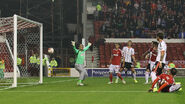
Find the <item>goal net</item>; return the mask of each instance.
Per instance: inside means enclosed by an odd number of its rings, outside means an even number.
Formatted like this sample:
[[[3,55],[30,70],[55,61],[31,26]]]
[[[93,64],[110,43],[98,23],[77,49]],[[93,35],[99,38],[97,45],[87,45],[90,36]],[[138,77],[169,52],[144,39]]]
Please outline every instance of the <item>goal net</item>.
[[[42,49],[43,45],[42,41],[43,35],[43,26],[41,23],[30,20],[17,15],[15,15],[12,17],[0,18],[0,89],[6,87],[16,87],[21,85],[34,84],[38,84],[43,82],[43,76],[42,78],[43,73],[42,68],[43,51]]]

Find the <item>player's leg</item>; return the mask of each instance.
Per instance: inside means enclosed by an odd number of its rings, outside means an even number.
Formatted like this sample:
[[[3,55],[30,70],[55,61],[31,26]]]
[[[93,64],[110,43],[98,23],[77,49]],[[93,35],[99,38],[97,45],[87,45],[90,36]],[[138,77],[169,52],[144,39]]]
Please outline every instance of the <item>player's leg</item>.
[[[162,70],[164,69],[165,64],[162,63],[162,67],[160,69],[159,64],[161,63],[157,62],[154,64],[154,62],[151,62],[151,66],[153,69],[152,74],[151,72],[152,83],[157,77],[158,76],[161,74],[162,74]],[[157,82],[156,85],[154,87],[154,92],[158,91],[157,90]]]
[[[155,65],[155,62],[151,62],[150,64],[151,74],[151,79],[153,83],[156,78],[157,78],[156,73],[155,71],[152,71]]]
[[[87,76],[88,78],[88,74],[86,70],[83,65],[81,65],[82,72],[82,76],[83,80],[82,78],[83,82]]]
[[[0,79],[4,78],[4,74],[3,69],[0,69]]]
[[[138,81],[136,79],[136,72],[134,68],[135,67],[131,67],[132,74],[134,79],[134,82],[137,83]]]
[[[133,77],[135,83],[139,82],[136,80],[136,72],[132,63],[128,63],[126,67],[126,68],[131,70]]]
[[[4,76],[4,69],[1,69],[1,77],[3,80]]]
[[[156,74],[156,72],[151,70],[154,70],[155,66],[155,62],[151,62],[150,64],[151,72],[151,76],[152,84],[157,77]],[[155,92],[159,89],[157,89],[157,84],[155,84],[154,87],[153,92]]]
[[[77,85],[83,85],[82,80],[83,82],[84,77],[83,74],[85,73],[82,73],[82,70],[80,64],[75,64],[75,68],[79,73],[80,74],[79,79],[77,83]]]
[[[148,82],[150,71],[150,64],[148,64],[145,72],[145,84],[148,84]]]
[[[123,84],[126,84],[126,82],[123,79],[119,70],[120,70],[120,66],[119,65],[116,65],[115,72],[117,76],[117,79],[116,79],[117,81],[115,83],[119,83],[117,82],[118,80],[117,80],[119,77],[122,81]]]
[[[113,82],[112,83],[114,69],[114,65],[111,64],[109,67],[109,78],[110,82],[109,80],[108,84],[112,84]]]
[[[157,62],[155,64],[156,68],[155,66],[156,76],[157,76],[161,75],[163,71],[165,65],[166,64],[162,63],[162,67],[159,67],[159,64],[161,63]]]
[[[169,88],[169,92],[173,92],[177,91],[181,88],[181,84],[176,84],[174,85],[173,85]]]
[[[128,69],[130,69],[129,65],[130,67],[129,63],[125,62],[124,69],[125,73],[125,77],[127,77],[127,73]]]
[[[128,75],[127,73],[128,69],[126,68],[124,68],[125,73],[125,77],[129,76]]]

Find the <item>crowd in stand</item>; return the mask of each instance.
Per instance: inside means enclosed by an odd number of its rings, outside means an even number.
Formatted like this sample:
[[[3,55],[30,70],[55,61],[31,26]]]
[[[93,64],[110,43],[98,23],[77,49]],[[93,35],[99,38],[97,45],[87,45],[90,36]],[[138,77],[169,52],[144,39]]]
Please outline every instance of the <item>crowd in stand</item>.
[[[151,38],[156,36],[154,35],[157,31],[162,31],[165,33],[165,37],[168,38],[185,38],[185,17],[184,19],[185,13],[185,4],[184,0],[103,0],[103,2],[99,2],[96,7],[96,11],[95,9],[94,14],[95,21],[104,21],[104,23],[99,30],[101,35],[102,33],[107,38]]]

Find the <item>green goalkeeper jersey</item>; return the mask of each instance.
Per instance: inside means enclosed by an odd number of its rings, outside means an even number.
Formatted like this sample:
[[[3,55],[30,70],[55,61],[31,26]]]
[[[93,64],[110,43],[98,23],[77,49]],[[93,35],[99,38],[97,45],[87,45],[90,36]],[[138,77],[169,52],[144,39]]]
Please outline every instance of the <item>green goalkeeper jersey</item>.
[[[87,46],[81,51],[77,49],[76,48],[75,46],[73,47],[75,51],[75,52],[77,55],[76,60],[76,64],[84,64],[85,55],[85,51],[91,46],[89,45]]]

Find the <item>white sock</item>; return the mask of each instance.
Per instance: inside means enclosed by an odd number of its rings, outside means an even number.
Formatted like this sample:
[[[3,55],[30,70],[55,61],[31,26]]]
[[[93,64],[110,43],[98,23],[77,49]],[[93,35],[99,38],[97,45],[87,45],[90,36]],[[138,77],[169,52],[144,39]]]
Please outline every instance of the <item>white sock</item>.
[[[157,77],[155,72],[151,72],[151,76],[152,82],[152,84]],[[154,88],[157,88],[157,84],[156,85],[155,83]]]
[[[136,80],[136,72],[134,72],[133,75],[134,80]]]
[[[149,74],[150,73],[146,71],[145,74],[145,78],[147,84],[148,82]]]
[[[157,77],[155,72],[151,72],[151,77],[153,83],[154,81]]]

